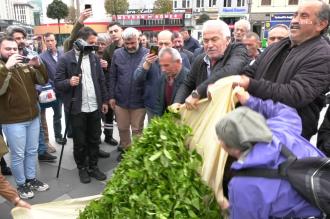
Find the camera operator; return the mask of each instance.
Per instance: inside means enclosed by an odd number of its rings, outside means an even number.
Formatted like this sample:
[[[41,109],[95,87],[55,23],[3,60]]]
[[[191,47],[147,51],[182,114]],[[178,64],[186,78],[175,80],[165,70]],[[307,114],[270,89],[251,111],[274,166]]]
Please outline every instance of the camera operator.
[[[12,37],[3,37],[0,41],[0,50],[1,54],[0,69],[0,124],[2,124],[3,131],[7,139],[11,152],[12,171],[16,181],[18,188],[17,188],[20,198],[25,199],[31,198],[35,195],[32,190],[45,191],[50,187],[36,179],[36,159],[38,144],[38,138],[40,129],[39,110],[36,95],[35,84],[44,84],[48,81],[48,77],[45,68],[40,62],[38,58],[32,59],[26,64],[22,62],[23,56],[18,53],[18,45]]]
[[[62,56],[58,61],[55,79],[55,88],[62,92],[65,111],[70,114],[73,136],[74,147],[73,151],[75,161],[79,170],[80,181],[83,183],[88,183],[91,181],[90,177],[94,177],[98,180],[106,180],[106,175],[99,170],[97,166],[99,149],[99,141],[101,133],[101,112],[105,114],[108,110],[108,95],[105,83],[105,79],[99,59],[92,51],[97,50],[97,46],[90,46],[96,43],[97,33],[92,29],[88,27],[83,27],[78,34],[78,39],[74,44],[74,48]],[[76,72],[79,56],[83,53],[81,65],[78,72]],[[70,104],[72,104],[72,108],[70,110]]]

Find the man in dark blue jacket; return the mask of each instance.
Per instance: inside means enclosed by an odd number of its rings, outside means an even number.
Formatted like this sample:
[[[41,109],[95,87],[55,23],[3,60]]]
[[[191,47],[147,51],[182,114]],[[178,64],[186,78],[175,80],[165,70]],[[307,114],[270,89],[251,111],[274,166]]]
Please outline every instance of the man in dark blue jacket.
[[[140,45],[139,35],[140,35],[138,30],[134,28],[128,28],[123,31],[122,37],[124,42],[124,47],[116,49],[113,55],[110,70],[109,68],[110,78],[110,103],[111,107],[115,112],[120,138],[120,144],[122,149],[127,149],[131,143],[130,129],[132,129],[132,134],[137,135],[141,134],[143,129],[145,115],[144,94],[144,81],[136,82],[138,81],[133,80],[133,75],[135,70],[143,57],[147,53],[147,49]]]
[[[57,44],[55,37],[55,35],[51,33],[47,33],[44,35],[44,39],[47,47],[47,50],[40,54],[40,58],[45,66],[46,67],[49,79],[49,83],[54,87],[54,83],[56,70],[56,65],[58,60],[61,55],[63,55],[63,52],[58,50],[56,46]],[[54,113],[53,120],[53,125],[55,137],[55,141],[59,144],[62,144],[64,140],[61,133],[62,131],[61,121],[62,115],[62,96],[59,91],[58,93],[55,89],[56,97],[57,101],[56,102],[52,107]]]
[[[107,113],[108,107],[108,93],[106,87],[104,75],[99,59],[94,53],[88,52],[84,52],[80,69],[76,72],[80,52],[81,48],[76,45],[73,49],[66,53],[59,59],[56,71],[55,82],[55,88],[62,92],[65,110],[70,113],[70,121],[72,125],[74,148],[73,147],[75,161],[79,170],[80,182],[89,184],[91,176],[99,180],[106,180],[106,175],[99,170],[97,166],[98,159],[99,143],[101,132],[101,117],[100,112]],[[92,29],[88,27],[83,27],[78,34],[78,40],[82,45],[95,44],[97,40],[97,33]],[[71,102],[72,100],[72,110],[69,112]],[[74,97],[72,95],[75,88]]]
[[[184,28],[181,29],[180,32],[183,37],[184,41],[184,49],[186,49],[190,51],[190,52],[194,52],[195,50],[196,49],[201,47],[199,41],[194,38],[189,35],[188,29],[184,27]]]

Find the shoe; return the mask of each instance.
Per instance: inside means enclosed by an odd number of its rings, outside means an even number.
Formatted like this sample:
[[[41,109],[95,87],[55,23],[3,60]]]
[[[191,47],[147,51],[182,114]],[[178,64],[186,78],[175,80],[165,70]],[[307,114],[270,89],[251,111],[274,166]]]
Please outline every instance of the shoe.
[[[113,146],[117,146],[118,145],[118,141],[116,141],[113,137],[109,136],[106,136],[104,142],[105,142]]]
[[[28,179],[27,178],[26,183],[28,187],[29,185],[30,189],[35,190],[40,192],[45,191],[49,189],[49,185],[40,181],[35,178],[33,179]]]
[[[118,161],[116,162],[120,162],[123,158],[124,153],[125,153],[124,149],[122,149],[122,150],[119,154],[116,160]]]
[[[21,199],[30,199],[34,197],[34,194],[30,187],[25,183],[23,185],[19,185],[17,188],[17,190],[18,194]]]
[[[125,150],[124,149],[120,144],[117,148],[117,151],[121,152]]]
[[[56,143],[61,144],[59,145],[66,144],[67,143],[67,139],[60,137],[56,137],[58,138],[55,138]]]
[[[109,158],[110,157],[110,153],[104,151],[100,149],[99,148],[98,157],[103,158]]]
[[[56,152],[56,148],[49,143],[47,143],[47,152],[50,153],[55,153]]]
[[[3,175],[9,176],[13,174],[12,173],[10,167],[6,166],[5,167],[1,167],[2,176]]]
[[[78,170],[80,171],[79,172],[80,182],[86,184],[86,183],[90,183],[91,181],[90,175],[89,174],[86,168],[82,168]]]
[[[38,155],[38,160],[42,162],[54,162],[57,158],[57,156],[54,156],[49,153],[46,151],[44,154]]]
[[[88,171],[88,173],[90,177],[94,177],[96,179],[100,181],[106,180],[106,175],[102,172],[96,167],[92,168]]]

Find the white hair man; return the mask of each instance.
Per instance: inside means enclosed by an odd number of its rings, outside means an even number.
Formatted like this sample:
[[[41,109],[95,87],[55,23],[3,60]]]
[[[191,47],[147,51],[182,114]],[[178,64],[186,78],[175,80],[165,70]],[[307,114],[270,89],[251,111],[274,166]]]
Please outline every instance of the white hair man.
[[[209,20],[204,23],[202,30],[203,40],[205,55],[201,55],[196,58],[191,69],[191,72],[187,76],[183,83],[180,87],[175,97],[174,103],[185,103],[188,110],[189,109],[197,108],[197,103],[200,98],[206,97],[207,90],[207,86],[224,77],[231,75],[239,74],[242,71],[243,67],[249,63],[249,59],[246,48],[243,44],[231,44],[228,38],[230,35],[230,31],[228,25],[224,22],[220,20]]]
[[[250,32],[251,26],[250,22],[246,20],[242,19],[236,22],[235,21],[234,28],[234,41],[237,42],[242,42],[242,41],[247,33]]]
[[[122,32],[123,44],[123,48],[116,49],[113,55],[110,70],[110,102],[111,108],[115,111],[119,132],[121,146],[124,150],[128,148],[131,143],[130,129],[132,129],[132,135],[138,135],[142,133],[144,119],[146,112],[144,102],[144,82],[138,83],[133,80],[133,74],[142,59],[148,51],[145,47],[139,46],[140,40],[140,34],[138,30],[134,28],[127,28]]]
[[[175,95],[183,81],[186,76],[189,72],[187,68],[183,66],[182,61],[181,55],[180,55],[179,51],[173,48],[162,48],[159,53],[159,66],[160,64],[162,74],[161,75],[157,86],[158,90],[158,97],[156,100],[155,108],[156,110],[155,114],[161,116],[165,112],[167,107],[173,103]]]

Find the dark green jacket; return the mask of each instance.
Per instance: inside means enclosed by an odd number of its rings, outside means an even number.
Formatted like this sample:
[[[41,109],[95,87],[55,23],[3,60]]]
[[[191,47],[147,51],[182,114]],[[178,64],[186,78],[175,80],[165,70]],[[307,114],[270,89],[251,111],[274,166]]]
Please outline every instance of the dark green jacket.
[[[9,70],[5,67],[5,63],[2,61],[0,61],[0,124],[9,124],[23,122],[31,120],[38,116],[39,112],[38,108],[38,104],[37,93],[35,87],[36,84],[44,85],[48,80],[48,76],[45,68],[42,63],[39,68],[34,68],[25,64],[18,64],[13,68]]]

